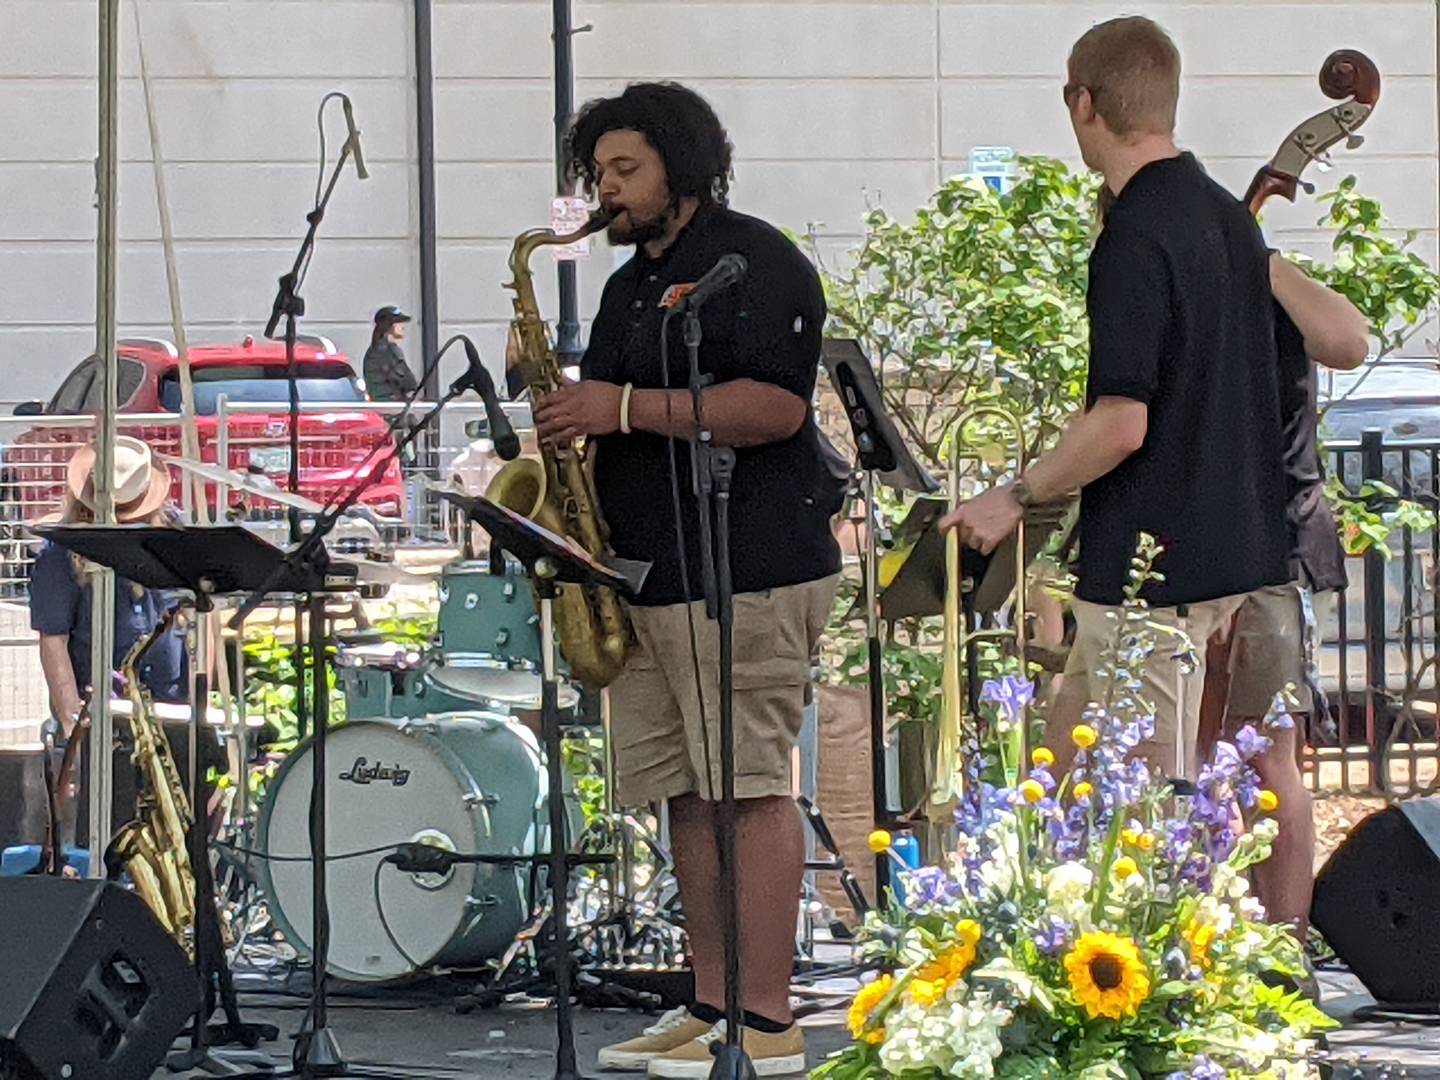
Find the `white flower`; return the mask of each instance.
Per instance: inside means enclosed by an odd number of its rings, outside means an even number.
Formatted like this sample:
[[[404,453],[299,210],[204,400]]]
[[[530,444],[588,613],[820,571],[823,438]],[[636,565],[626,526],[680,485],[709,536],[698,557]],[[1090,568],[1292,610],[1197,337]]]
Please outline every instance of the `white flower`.
[[[886,1017],[886,1038],[880,1049],[881,1064],[890,1072],[900,1074],[916,1071],[934,1070],[945,1076],[967,1080],[993,1077],[993,1061],[1004,1051],[998,1033],[1013,1017],[1009,1010],[992,1002],[987,994],[980,992],[968,993],[964,982],[958,982],[938,1004],[928,1008],[907,1001]]]
[[[1278,820],[1272,817],[1264,817],[1254,823],[1250,829],[1250,834],[1265,843],[1273,842],[1278,835],[1280,826]]]
[[[1065,920],[1083,931],[1089,927],[1091,904],[1089,893],[1095,877],[1089,868],[1076,862],[1062,863],[1050,870],[1045,879],[1047,914]]]

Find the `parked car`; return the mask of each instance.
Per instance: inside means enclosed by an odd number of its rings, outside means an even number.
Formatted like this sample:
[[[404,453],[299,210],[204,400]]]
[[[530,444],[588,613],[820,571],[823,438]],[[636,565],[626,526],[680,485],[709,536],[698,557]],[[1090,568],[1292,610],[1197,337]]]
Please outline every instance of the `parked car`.
[[[386,417],[371,409],[349,360],[327,339],[307,336],[297,346],[299,400],[334,404],[334,410],[301,413],[299,492],[321,503],[353,486],[358,466],[379,440],[388,438]],[[75,448],[93,438],[93,427],[47,422],[46,418],[96,414],[100,408],[100,359],[91,355],[70,371],[49,402],[18,407],[16,413],[37,415],[36,421],[6,448],[5,471],[16,493],[21,519],[30,522],[59,508],[64,492],[64,468]],[[189,356],[202,461],[217,463],[220,397],[231,403],[280,403],[288,401],[285,345],[248,336],[238,343],[193,346]],[[119,432],[141,438],[159,454],[180,455],[180,422],[155,416],[180,413],[179,355],[173,343],[158,339],[123,339],[118,346]],[[228,468],[265,476],[278,487],[287,489],[290,458],[288,414],[282,404],[272,411],[240,413],[228,416]],[[398,462],[392,462],[362,498],[362,505],[375,515],[400,522],[405,512],[405,488]],[[231,517],[277,516],[273,505],[232,489],[227,506]],[[181,480],[177,469],[173,497],[181,499]],[[126,415],[145,416],[142,422],[126,422]],[[212,513],[216,494],[210,489]]]

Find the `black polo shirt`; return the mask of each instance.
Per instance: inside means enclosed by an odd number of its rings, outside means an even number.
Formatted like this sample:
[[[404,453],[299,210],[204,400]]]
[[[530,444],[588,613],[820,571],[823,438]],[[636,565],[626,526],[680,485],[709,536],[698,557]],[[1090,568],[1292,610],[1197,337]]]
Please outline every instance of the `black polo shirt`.
[[[721,382],[744,378],[779,385],[810,404],[815,386],[825,308],[819,276],[798,248],[773,226],[723,207],[701,210],[659,259],[650,259],[642,249],[611,276],[605,288],[582,363],[582,377],[650,389],[664,386],[660,357],[661,301],[669,286],[696,282],[726,253],[740,253],[749,267],[742,283],[711,298],[701,310],[700,370]],[[730,514],[730,552],[735,592],[744,593],[812,581],[839,571],[840,555],[829,524],[843,497],[843,481],[837,481],[821,452],[821,435],[812,417],[787,441],[736,450]],[[702,598],[697,507],[692,488],[688,444],[677,439],[676,457],[690,587],[688,598],[682,583],[673,516],[667,438],[637,431],[594,438],[596,486],[616,554],[654,563],[637,603],[664,605]],[[670,388],[688,386],[688,364],[678,317],[672,319],[668,343]]]
[[[1168,606],[1217,598],[1289,581],[1290,538],[1275,328],[1265,243],[1253,218],[1235,197],[1208,178],[1188,153],[1144,166],[1125,186],[1091,255],[1087,305],[1092,329],[1087,404],[1105,395],[1131,398],[1149,405],[1147,436],[1140,450],[1082,490],[1077,596],[1103,605],[1121,602],[1139,532],[1154,534],[1165,549],[1156,568],[1165,578],[1142,594],[1154,606]]]

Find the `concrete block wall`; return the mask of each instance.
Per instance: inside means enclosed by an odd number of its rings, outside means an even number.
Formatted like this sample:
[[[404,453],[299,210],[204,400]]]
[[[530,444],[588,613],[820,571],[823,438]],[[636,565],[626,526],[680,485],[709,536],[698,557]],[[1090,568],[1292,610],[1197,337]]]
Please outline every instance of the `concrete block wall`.
[[[853,245],[867,201],[903,214],[923,202],[942,177],[963,169],[971,146],[997,144],[1074,159],[1059,90],[1068,45],[1093,21],[1138,8],[1175,33],[1187,64],[1179,134],[1224,182],[1239,190],[1295,124],[1327,104],[1314,83],[1322,58],[1335,47],[1361,47],[1378,62],[1386,85],[1362,151],[1339,154],[1333,180],[1352,170],[1434,259],[1437,245],[1436,6],[1427,0],[1106,4],[1079,0],[985,3],[962,0],[576,0],[576,66],[580,101],[638,78],[680,78],[714,101],[738,148],[733,204],[799,230],[815,226],[828,259]],[[327,89],[353,97],[373,178],[341,179],[306,284],[307,330],[329,334],[358,359],[374,308],[389,302],[418,308],[418,220],[411,0],[139,0],[147,59],[154,81],[187,322],[196,341],[259,331],[303,230],[317,180],[315,109]],[[95,0],[0,0],[0,398],[46,395],[94,339]],[[437,176],[441,330],[474,332],[497,365],[510,303],[501,286],[513,235],[546,220],[552,182],[550,3],[545,0],[434,0]],[[168,333],[169,318],[131,1],[122,1],[120,320],[125,333]],[[1279,244],[1317,251],[1319,207],[1305,200],[1297,207],[1272,204],[1266,224]],[[582,311],[593,306],[613,258],[602,248],[581,269]],[[554,274],[544,252],[535,263],[546,315],[555,316]],[[338,109],[328,116],[331,158],[344,134]]]

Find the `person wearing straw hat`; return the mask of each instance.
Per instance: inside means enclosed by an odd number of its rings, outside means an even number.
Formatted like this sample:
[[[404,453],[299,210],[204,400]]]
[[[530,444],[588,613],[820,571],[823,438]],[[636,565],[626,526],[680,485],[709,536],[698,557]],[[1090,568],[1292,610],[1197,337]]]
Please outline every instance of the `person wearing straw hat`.
[[[91,666],[92,606],[89,564],[49,541],[38,552],[31,576],[31,627],[39,634],[41,663],[53,718],[61,727],[60,738],[68,739],[93,688]],[[170,499],[171,477],[167,467],[156,460],[147,444],[130,436],[117,436],[114,449],[113,488],[117,522],[124,524],[166,524],[176,519]],[[183,703],[188,700],[188,667],[183,625],[178,625],[148,649],[137,664],[137,676],[156,702]],[[170,606],[166,596],[117,577],[114,612],[114,664],[117,669],[135,643],[153,631]],[[88,523],[95,519],[94,444],[80,448],[68,464],[62,509],[48,520],[68,524]],[[116,717],[117,756],[114,777],[114,812],[117,825],[133,817],[136,780],[126,752],[118,751],[129,739],[128,725]],[[176,761],[185,773],[188,760],[187,725],[167,729]],[[78,835],[83,839],[88,833],[84,795],[78,801]],[[213,759],[213,748],[202,745],[202,756]]]

